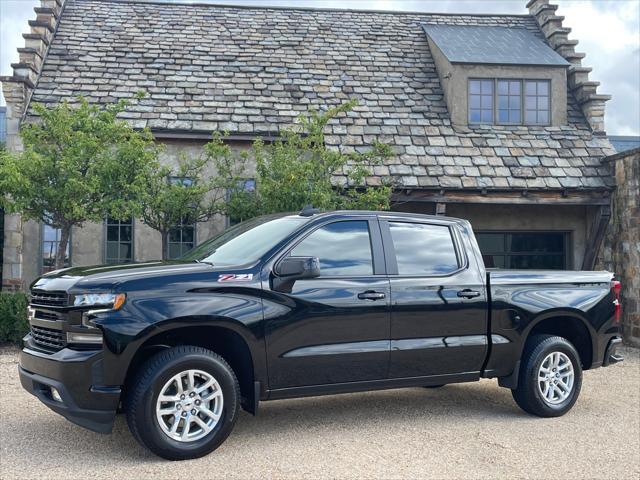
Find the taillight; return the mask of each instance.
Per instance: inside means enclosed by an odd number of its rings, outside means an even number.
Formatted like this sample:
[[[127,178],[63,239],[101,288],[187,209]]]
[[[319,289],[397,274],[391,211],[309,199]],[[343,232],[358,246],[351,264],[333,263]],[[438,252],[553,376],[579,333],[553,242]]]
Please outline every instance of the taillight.
[[[614,323],[619,323],[621,318],[621,304],[620,300],[621,282],[616,280],[611,280],[611,289],[614,294],[614,301],[613,301],[615,308]]]

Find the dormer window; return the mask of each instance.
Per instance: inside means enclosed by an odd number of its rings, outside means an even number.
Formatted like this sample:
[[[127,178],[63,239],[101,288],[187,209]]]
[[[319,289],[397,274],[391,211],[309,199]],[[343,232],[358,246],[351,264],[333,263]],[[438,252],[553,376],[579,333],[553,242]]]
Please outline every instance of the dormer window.
[[[496,125],[561,126],[567,123],[567,69],[570,64],[556,52],[540,37],[525,28],[461,25],[423,24],[453,125]]]
[[[470,124],[527,125],[550,125],[550,80],[496,79],[468,79],[468,120]]]

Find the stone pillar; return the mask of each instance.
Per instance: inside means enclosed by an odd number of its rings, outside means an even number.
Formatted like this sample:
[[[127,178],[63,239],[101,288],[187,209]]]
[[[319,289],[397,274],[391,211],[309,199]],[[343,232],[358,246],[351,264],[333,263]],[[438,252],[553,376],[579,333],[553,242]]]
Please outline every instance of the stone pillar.
[[[613,155],[604,159],[606,163],[612,164],[616,183],[616,190],[613,197],[613,211],[612,220],[605,238],[605,247],[603,251],[603,267],[616,273],[616,279],[620,280],[622,284],[621,294],[623,319],[626,340],[640,347],[640,147],[632,150]]]
[[[582,66],[582,61],[585,57],[584,53],[576,52],[574,47],[578,44],[578,40],[570,40],[568,36],[572,29],[563,26],[564,17],[555,15],[558,5],[550,4],[548,0],[530,0],[526,5],[530,13],[536,20],[551,47],[571,64],[567,72],[568,85],[579,104],[594,134],[605,136],[604,114],[605,110],[605,102],[611,99],[611,95],[598,94],[596,90],[600,83],[596,81],[589,81],[589,74],[593,69]]]
[[[1,76],[0,80],[7,107],[6,116],[6,146],[9,151],[18,152],[23,148],[19,134],[21,122],[29,103],[34,87],[37,82],[42,63],[54,35],[57,24],[62,13],[64,0],[41,0],[41,5],[35,8],[36,20],[29,20],[30,32],[22,35],[25,40],[25,46],[18,49],[20,62],[11,64],[14,73],[10,76]],[[23,223],[19,215],[4,214],[4,239],[2,281],[2,289],[14,291],[24,288],[22,267]]]

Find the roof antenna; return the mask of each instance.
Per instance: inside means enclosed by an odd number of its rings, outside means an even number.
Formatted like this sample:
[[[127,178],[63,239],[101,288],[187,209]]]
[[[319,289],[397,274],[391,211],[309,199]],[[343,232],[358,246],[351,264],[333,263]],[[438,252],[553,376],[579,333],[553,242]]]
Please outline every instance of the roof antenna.
[[[315,208],[311,205],[307,205],[300,211],[299,216],[309,217],[314,215],[315,214],[320,213],[319,209]]]

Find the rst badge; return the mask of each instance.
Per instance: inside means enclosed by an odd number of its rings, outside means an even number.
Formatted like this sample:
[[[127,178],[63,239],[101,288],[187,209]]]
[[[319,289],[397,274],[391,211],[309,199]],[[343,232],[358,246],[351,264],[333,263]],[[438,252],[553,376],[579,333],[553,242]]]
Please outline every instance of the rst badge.
[[[253,277],[253,274],[223,274],[218,277],[218,282],[243,281],[251,281]]]

